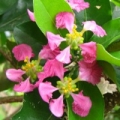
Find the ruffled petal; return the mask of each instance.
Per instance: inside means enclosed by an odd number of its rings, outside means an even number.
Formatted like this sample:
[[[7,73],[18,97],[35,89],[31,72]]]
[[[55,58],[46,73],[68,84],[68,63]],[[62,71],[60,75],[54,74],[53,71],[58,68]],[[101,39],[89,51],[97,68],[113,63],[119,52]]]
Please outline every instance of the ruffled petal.
[[[56,19],[56,27],[58,28],[62,28],[60,29],[66,28],[71,34],[72,30],[72,29],[74,25],[74,15],[72,13],[68,12],[59,12],[61,13],[57,14]]]
[[[66,64],[70,63],[71,59],[70,61],[71,56],[70,51],[70,46],[68,46],[68,47],[64,49],[64,50],[60,52],[61,53],[57,55],[56,58],[57,60],[61,62]]]
[[[32,49],[29,45],[25,44],[21,44],[16,46],[15,46],[12,51],[14,55],[14,56],[16,59],[16,60],[20,61],[25,60],[26,57],[29,59],[34,56],[33,51],[32,53]]]
[[[9,80],[16,82],[20,82],[22,79],[22,75],[25,74],[25,71],[23,71],[20,69],[9,69],[6,71],[6,75]]]
[[[85,96],[84,96],[82,92],[79,92],[79,94],[72,94],[74,93],[71,94],[74,100],[74,102],[72,104],[72,108],[75,113],[80,116],[84,117],[88,115],[92,105],[92,103],[89,97]]]
[[[49,103],[49,101],[52,97],[52,93],[57,90],[59,89],[51,85],[51,82],[47,82],[43,83],[43,82],[39,84],[39,93],[41,97],[45,102]]]
[[[35,20],[34,13],[32,12],[28,9],[27,8],[27,12],[31,21],[35,22]]]
[[[20,83],[15,85],[13,89],[17,92],[24,92],[24,93],[33,91],[34,87],[34,85],[30,83],[29,79],[28,77],[25,81],[21,82]]]
[[[52,113],[53,114],[57,117],[61,117],[63,115],[64,111],[63,107],[64,108],[63,100],[63,96],[62,94],[59,98],[55,99],[51,99],[49,104],[50,110]]]

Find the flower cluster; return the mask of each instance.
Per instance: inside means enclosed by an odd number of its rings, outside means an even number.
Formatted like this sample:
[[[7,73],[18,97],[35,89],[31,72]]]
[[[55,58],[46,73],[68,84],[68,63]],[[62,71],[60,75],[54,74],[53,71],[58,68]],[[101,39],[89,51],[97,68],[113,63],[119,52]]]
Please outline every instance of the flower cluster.
[[[17,46],[13,48],[13,53],[16,60],[20,61],[24,61],[24,65],[22,65],[21,69],[10,69],[6,71],[6,74],[9,79],[15,82],[18,82],[18,84],[14,86],[14,90],[20,92],[31,92],[34,88],[38,88],[40,96],[45,102],[49,104],[49,107],[51,111],[55,116],[60,117],[64,114],[64,98],[69,98],[67,97],[72,96],[73,100],[72,107],[73,111],[78,115],[83,117],[87,116],[92,106],[92,101],[88,96],[84,96],[84,91],[79,89],[77,86],[77,82],[84,81],[88,82],[94,85],[99,84],[102,73],[102,70],[97,63],[96,59],[96,55],[97,47],[95,42],[84,43],[84,38],[83,36],[86,31],[90,31],[99,37],[103,37],[106,33],[105,30],[94,21],[86,21],[82,23],[83,27],[82,31],[77,31],[77,27],[75,24],[75,18],[73,13],[69,12],[61,12],[56,15],[55,20],[57,29],[66,29],[69,31],[64,38],[60,34],[55,34],[49,31],[45,34],[48,41],[47,45],[44,45],[38,56],[38,60],[30,60],[34,55],[30,46],[23,44]],[[82,0],[65,0],[71,7],[73,9],[79,12],[89,7],[89,3]],[[78,75],[75,80],[72,78],[73,70],[77,65],[79,68]],[[53,81],[48,79],[50,77],[54,77],[55,75],[58,79],[56,86],[52,85]],[[31,20],[35,22],[34,14],[28,10],[29,15]],[[60,96],[58,98],[54,98],[53,92],[59,92]],[[44,65],[40,65],[40,60],[42,59],[46,61]],[[62,46],[62,42],[66,44],[66,46]],[[26,74],[26,76],[23,75]]]

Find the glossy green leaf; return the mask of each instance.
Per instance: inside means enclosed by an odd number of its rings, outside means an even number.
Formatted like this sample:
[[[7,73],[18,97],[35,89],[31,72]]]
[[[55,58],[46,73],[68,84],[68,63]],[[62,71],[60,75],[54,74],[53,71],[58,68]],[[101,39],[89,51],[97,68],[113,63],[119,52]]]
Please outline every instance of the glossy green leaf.
[[[104,101],[102,96],[100,92],[97,87],[90,84],[86,82],[79,82],[79,87],[82,91],[83,90],[84,95],[89,96],[92,102],[92,107],[88,115],[89,116],[83,117],[81,117],[75,114],[72,110],[72,104],[73,100],[72,97],[70,97],[67,99],[68,113],[68,120],[103,120],[104,118]],[[99,107],[99,111],[98,109]]]
[[[111,3],[112,1],[115,5],[120,6],[120,0],[111,0]]]
[[[6,9],[7,10],[17,1],[15,0],[0,0],[0,15],[4,13],[5,11],[6,13]]]
[[[120,66],[120,59],[117,58],[113,56],[105,50],[105,49],[101,44],[97,44],[97,60],[102,60],[110,63],[116,65]]]
[[[112,15],[111,8],[109,0],[85,0],[85,1],[90,3],[90,7],[84,10],[85,11],[81,11],[78,13],[79,12],[75,12],[76,16],[76,23],[78,27],[78,30],[81,30],[83,26],[82,27],[82,22],[89,20],[93,20],[96,21],[97,24],[102,25],[106,23],[107,22],[112,19]],[[92,36],[91,32],[86,32],[85,35],[85,41],[89,41],[90,37]]]
[[[14,27],[23,23],[30,20],[29,19],[29,18],[27,14],[27,7],[28,9],[27,4],[28,6],[27,2],[31,2],[32,5],[32,0],[31,1],[29,0],[17,0],[15,4],[8,10],[10,11],[6,11],[1,17],[0,15],[0,31],[13,30]]]
[[[115,57],[119,59],[120,59],[120,51],[114,51],[116,52],[111,52],[110,54]]]
[[[113,65],[110,64],[110,63],[103,61],[99,61],[99,64],[105,74],[117,85],[119,92],[120,90],[120,82],[118,80],[116,71],[113,66]]]
[[[24,95],[23,107],[22,108],[12,119],[13,120],[59,120],[58,118],[54,117],[51,113],[49,109],[48,103],[46,103],[42,101],[38,92],[38,90],[34,90],[33,92],[27,93]]]
[[[54,33],[60,33],[60,31],[56,28],[55,23],[55,16],[60,12],[66,11],[71,12],[72,12],[71,8],[70,7],[65,1],[66,0],[51,0],[53,1],[47,0],[34,0],[34,11],[36,22],[39,27],[44,34],[46,34],[47,31],[50,31]]]
[[[44,36],[37,26],[36,23],[32,22],[28,22],[26,23],[25,23],[19,26],[14,29],[14,36],[15,40],[18,44],[25,43],[29,45],[33,48],[35,54],[38,55],[38,53],[40,50],[42,46],[42,44],[48,43],[47,42],[46,37]],[[34,31],[36,32],[33,32]]]
[[[119,39],[120,37],[120,18],[119,18],[112,20],[103,25],[103,27],[105,30],[107,34],[106,36],[102,37],[98,37],[94,35],[91,39],[91,41],[94,41],[103,45],[105,48],[109,46],[107,45],[109,45],[113,42]]]

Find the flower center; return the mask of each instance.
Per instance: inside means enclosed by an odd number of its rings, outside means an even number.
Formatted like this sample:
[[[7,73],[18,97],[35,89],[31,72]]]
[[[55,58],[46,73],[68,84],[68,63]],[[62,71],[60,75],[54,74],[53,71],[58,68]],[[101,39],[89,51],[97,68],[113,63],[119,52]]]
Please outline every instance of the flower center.
[[[70,33],[66,35],[66,39],[68,44],[71,45],[71,48],[76,49],[78,48],[78,45],[83,43],[84,38],[82,37],[83,33],[82,31],[80,32],[79,33],[76,29],[77,27],[75,24],[74,26],[71,33]]]
[[[24,63],[26,64],[22,65],[22,70],[26,71],[26,74],[32,78],[32,79],[36,79],[38,77],[36,76],[38,72],[42,71],[42,66],[39,65],[39,62],[41,61],[36,60],[32,60],[30,63],[30,61],[27,56],[24,61]]]
[[[60,93],[64,94],[66,97],[70,97],[69,96],[71,92],[75,92],[79,90],[76,86],[75,83],[79,81],[76,79],[77,80],[73,80],[69,77],[66,77],[62,80],[57,82],[57,86],[59,89]]]

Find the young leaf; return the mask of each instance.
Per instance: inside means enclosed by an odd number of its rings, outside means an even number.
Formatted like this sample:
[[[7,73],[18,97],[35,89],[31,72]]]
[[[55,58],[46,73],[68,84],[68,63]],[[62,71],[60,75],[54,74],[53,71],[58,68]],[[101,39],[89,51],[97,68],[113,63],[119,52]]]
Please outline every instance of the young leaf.
[[[83,93],[85,96],[89,96],[92,102],[92,107],[88,115],[88,116],[85,117],[81,117],[76,114],[72,111],[72,104],[73,100],[72,97],[70,97],[67,99],[68,115],[68,120],[103,120],[104,118],[104,101],[102,96],[100,92],[97,87],[90,84],[86,82],[82,82],[84,81],[80,82],[79,81],[79,86],[80,90],[83,90]]]
[[[116,65],[120,66],[120,59],[117,58],[113,56],[105,50],[105,49],[101,44],[97,44],[97,60],[102,60],[110,63]]]
[[[47,31],[50,31],[54,33],[60,33],[60,31],[56,28],[55,23],[55,16],[60,12],[66,11],[71,12],[72,12],[72,11],[70,7],[66,2],[65,0],[51,0],[53,1],[47,0],[34,0],[34,9],[35,19],[37,24],[43,33],[46,34]]]

